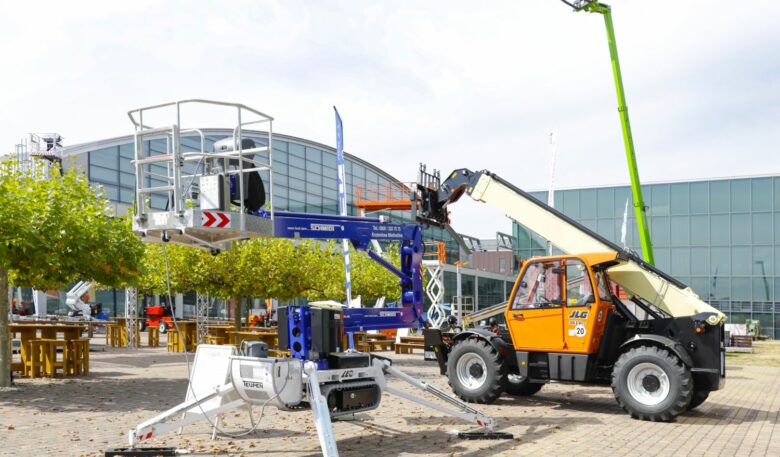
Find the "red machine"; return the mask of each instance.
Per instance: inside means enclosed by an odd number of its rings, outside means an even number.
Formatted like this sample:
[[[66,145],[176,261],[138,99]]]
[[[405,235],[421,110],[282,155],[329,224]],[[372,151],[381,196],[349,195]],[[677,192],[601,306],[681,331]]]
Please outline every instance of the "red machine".
[[[158,327],[160,333],[164,333],[173,326],[173,322],[171,310],[169,306],[146,306],[145,313],[147,317],[145,322],[147,327]]]

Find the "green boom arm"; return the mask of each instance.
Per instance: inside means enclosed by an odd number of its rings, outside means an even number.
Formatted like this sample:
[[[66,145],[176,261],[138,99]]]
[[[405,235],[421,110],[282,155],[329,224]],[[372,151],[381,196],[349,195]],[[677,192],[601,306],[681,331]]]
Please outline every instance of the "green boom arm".
[[[648,224],[646,216],[646,209],[642,194],[629,118],[623,86],[613,25],[610,6],[594,1],[585,1],[574,4],[575,9],[602,14],[604,18],[607,34],[610,54],[618,101],[618,110],[620,117],[624,142],[629,170],[636,218],[644,259],[647,263],[654,264],[654,259]]]

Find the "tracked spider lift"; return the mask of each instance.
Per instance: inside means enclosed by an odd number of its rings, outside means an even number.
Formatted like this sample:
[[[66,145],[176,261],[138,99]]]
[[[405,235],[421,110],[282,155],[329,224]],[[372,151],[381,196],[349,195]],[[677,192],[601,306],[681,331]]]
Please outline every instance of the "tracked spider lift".
[[[510,434],[495,432],[494,420],[455,398],[396,369],[388,359],[340,347],[343,333],[390,328],[423,327],[427,322],[423,311],[422,262],[422,226],[415,224],[396,224],[384,219],[275,211],[273,207],[273,154],[272,117],[244,105],[203,100],[187,100],[132,110],[128,113],[135,127],[135,161],[137,184],[137,213],[133,218],[133,230],[146,241],[181,244],[211,250],[215,255],[235,241],[255,237],[350,239],[355,248],[362,251],[400,278],[402,307],[326,309],[306,306],[283,307],[278,310],[280,350],[290,356],[270,357],[262,343],[245,346],[239,354],[229,347],[199,345],[195,365],[208,365],[211,369],[193,369],[184,402],[136,426],[128,433],[129,448],[109,449],[105,456],[173,455],[175,448],[136,448],[137,443],[203,419],[216,428],[217,415],[249,405],[272,406],[281,409],[292,409],[307,402],[314,417],[323,454],[330,457],[339,455],[330,419],[378,408],[384,394],[392,394],[472,423],[483,431],[463,434],[464,438],[511,438]],[[201,130],[181,126],[182,110],[193,105],[223,108],[237,115],[232,137],[215,142],[213,151],[205,151],[206,138]],[[400,269],[396,267],[368,248],[373,240],[400,243]],[[387,381],[388,374],[447,403],[446,407],[390,386]],[[165,127],[152,127],[144,120],[165,109],[174,112],[174,121]],[[146,139],[165,139],[167,149],[153,154],[143,147]],[[182,139],[186,134],[200,139],[200,150],[184,151]],[[246,136],[245,127],[257,124],[268,125],[261,138]],[[148,197],[156,195],[168,198],[166,208],[155,208]],[[267,200],[262,172],[270,185]]]

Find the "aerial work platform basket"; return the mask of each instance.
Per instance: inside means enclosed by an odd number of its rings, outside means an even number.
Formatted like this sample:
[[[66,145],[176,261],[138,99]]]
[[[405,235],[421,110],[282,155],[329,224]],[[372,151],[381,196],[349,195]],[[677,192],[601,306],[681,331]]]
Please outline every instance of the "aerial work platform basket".
[[[133,164],[136,172],[136,197],[133,230],[148,241],[169,242],[210,249],[214,252],[229,249],[232,241],[253,237],[274,235],[272,117],[241,104],[197,99],[191,99],[145,107],[129,111],[128,115],[135,128]],[[182,111],[192,109],[197,113],[197,108],[226,112],[235,119],[231,137],[218,141],[206,151],[207,139],[201,129],[182,127]],[[146,140],[164,140],[164,151],[156,151],[145,147]],[[242,130],[251,125],[260,125],[268,130],[250,137]],[[185,148],[182,144],[182,137],[199,138],[199,148]],[[152,207],[152,196],[162,197],[166,203],[164,208]],[[148,124],[151,117],[170,120],[157,128]],[[263,182],[261,172],[266,175],[267,188]],[[266,199],[266,187],[269,195]]]
[[[407,211],[412,209],[412,196],[415,188],[415,183],[397,182],[366,182],[356,184],[354,191],[356,207],[367,212],[386,210],[397,211]]]

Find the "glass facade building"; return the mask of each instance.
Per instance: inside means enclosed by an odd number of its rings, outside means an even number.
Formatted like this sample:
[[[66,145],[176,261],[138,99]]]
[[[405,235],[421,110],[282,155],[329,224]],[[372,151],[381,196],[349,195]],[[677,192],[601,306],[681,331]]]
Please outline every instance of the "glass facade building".
[[[780,176],[754,177],[643,185],[643,189],[656,265],[689,286],[704,299],[728,315],[730,323],[743,323],[747,319],[760,320],[762,332],[775,338],[780,337]],[[625,244],[637,252],[641,251],[635,220],[630,186],[555,190],[555,208],[605,237],[620,244],[624,214],[628,214]],[[545,254],[546,241],[517,223],[513,223],[513,234],[518,240],[516,254],[522,258]],[[531,192],[540,201],[547,202],[547,192]]]

